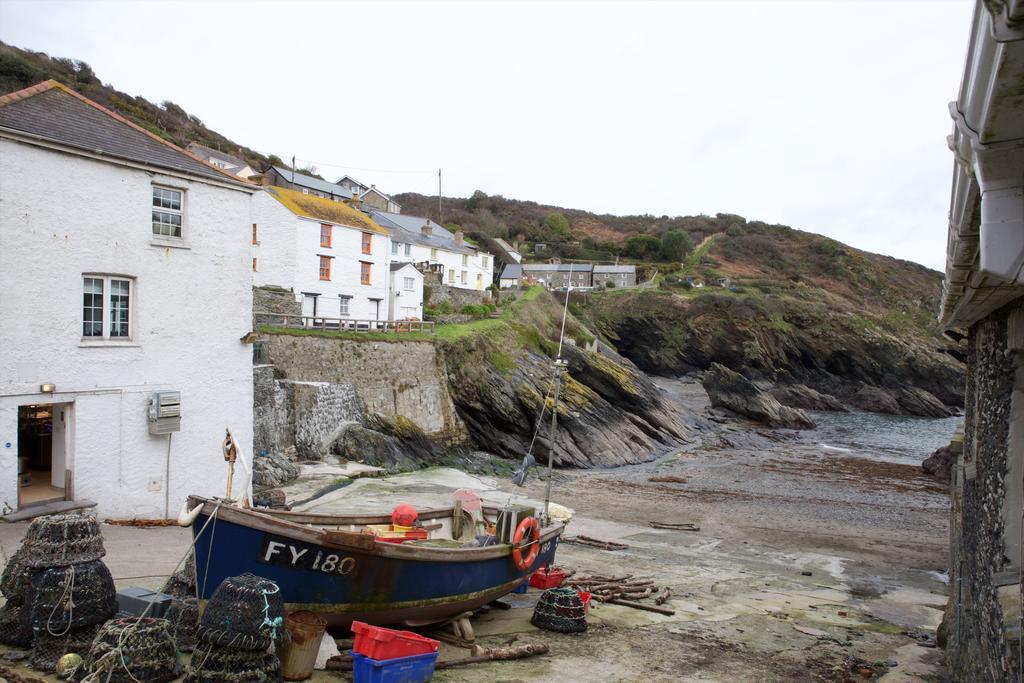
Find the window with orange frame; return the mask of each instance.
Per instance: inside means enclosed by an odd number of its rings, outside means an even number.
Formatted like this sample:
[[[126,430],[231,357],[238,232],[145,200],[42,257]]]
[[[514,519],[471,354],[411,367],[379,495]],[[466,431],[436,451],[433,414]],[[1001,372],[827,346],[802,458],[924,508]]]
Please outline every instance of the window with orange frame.
[[[368,262],[361,262],[361,285],[371,285],[371,268],[372,264]]]
[[[323,281],[329,281],[331,278],[331,257],[327,256],[319,256],[319,279]]]
[[[320,239],[320,247],[328,247],[328,248],[332,246],[332,226],[329,224],[321,224]]]
[[[372,250],[372,233],[363,232],[362,235],[362,254],[371,254]]]

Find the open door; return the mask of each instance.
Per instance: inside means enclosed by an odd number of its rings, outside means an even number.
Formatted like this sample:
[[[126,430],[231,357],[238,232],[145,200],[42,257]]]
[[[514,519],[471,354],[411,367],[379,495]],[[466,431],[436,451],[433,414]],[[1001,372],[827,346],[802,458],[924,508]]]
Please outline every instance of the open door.
[[[18,495],[19,509],[32,505],[65,499],[64,481],[68,465],[68,434],[70,415],[70,404],[34,404],[19,407],[18,420]]]

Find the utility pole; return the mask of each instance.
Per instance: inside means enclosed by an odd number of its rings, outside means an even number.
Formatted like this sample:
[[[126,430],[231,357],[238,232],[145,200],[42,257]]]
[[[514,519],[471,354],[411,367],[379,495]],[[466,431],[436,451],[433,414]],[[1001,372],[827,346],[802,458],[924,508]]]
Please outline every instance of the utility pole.
[[[438,188],[439,216],[438,223],[443,225],[443,217],[442,194],[442,170],[440,167],[438,170]]]
[[[292,169],[291,180],[292,184],[294,184],[295,180],[295,171],[296,159],[295,155],[293,155],[291,169]]]

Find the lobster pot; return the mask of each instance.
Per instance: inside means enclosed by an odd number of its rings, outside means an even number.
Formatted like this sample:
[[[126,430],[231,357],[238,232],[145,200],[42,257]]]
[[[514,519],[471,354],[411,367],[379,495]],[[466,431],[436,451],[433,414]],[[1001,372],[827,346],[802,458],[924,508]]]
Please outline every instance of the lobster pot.
[[[26,563],[23,549],[19,548],[8,561],[0,578],[0,590],[9,604],[16,605],[23,604],[32,578],[32,570]]]
[[[60,567],[97,560],[106,555],[97,519],[89,514],[73,513],[51,515],[37,518],[30,525],[21,546],[24,556],[24,562],[31,568]]]
[[[177,648],[181,652],[190,652],[195,649],[199,616],[198,601],[194,596],[187,598],[174,598],[167,611],[166,618],[169,623],[169,628]]]
[[[176,598],[183,598],[196,597],[196,571],[194,554],[190,552],[186,561],[183,567],[171,575],[163,587],[161,592]]]
[[[239,649],[258,651],[267,650],[272,643],[281,644],[286,632],[283,625],[285,613],[283,600],[278,586],[273,582],[246,572],[246,574],[225,579],[211,596],[201,616],[198,631],[199,639],[207,643]]]
[[[95,624],[83,627],[70,629],[66,632],[56,631],[57,635],[53,635],[45,629],[37,632],[30,661],[31,666],[40,671],[50,672],[56,670],[58,660],[64,655],[73,653],[85,657],[89,651],[96,635],[102,625]]]
[[[166,619],[129,617],[113,619],[103,624],[89,650],[82,667],[82,675],[98,674],[96,679],[108,683],[165,683],[178,677],[181,672],[181,666]]]
[[[6,645],[22,647],[30,645],[32,641],[32,627],[21,616],[22,607],[8,602],[0,610],[0,642]]]
[[[23,620],[35,630],[56,633],[102,623],[114,615],[117,609],[116,595],[113,580],[108,569],[100,559],[66,567],[54,567],[36,572],[32,580],[21,614]]]
[[[587,625],[584,604],[577,590],[567,588],[553,588],[545,591],[541,596],[535,608],[531,621],[533,625],[546,630],[564,633],[570,633],[583,632],[587,630]]]
[[[184,679],[188,683],[245,683],[256,681],[271,683],[282,681],[280,673],[280,661],[276,655],[270,653],[236,649],[204,642],[199,642],[194,651]]]

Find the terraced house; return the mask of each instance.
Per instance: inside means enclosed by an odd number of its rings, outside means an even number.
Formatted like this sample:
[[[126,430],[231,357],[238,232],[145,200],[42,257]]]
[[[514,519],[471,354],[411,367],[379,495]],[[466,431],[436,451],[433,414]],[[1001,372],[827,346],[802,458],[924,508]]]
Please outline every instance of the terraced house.
[[[375,222],[387,229],[391,239],[391,257],[393,261],[414,263],[422,270],[434,269],[440,273],[443,282],[448,286],[465,289],[484,290],[492,284],[493,278],[494,259],[492,255],[467,242],[461,231],[451,232],[427,218],[370,210],[369,214]]]
[[[366,214],[346,202],[282,187],[264,187],[253,199],[252,244],[253,283],[257,286],[274,286],[291,290],[297,301],[301,301],[302,314],[312,319],[328,320],[331,327],[368,328],[375,322],[389,320],[390,241],[388,232]]]

